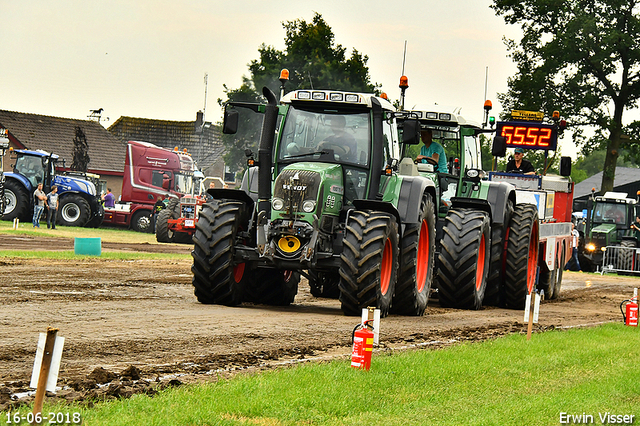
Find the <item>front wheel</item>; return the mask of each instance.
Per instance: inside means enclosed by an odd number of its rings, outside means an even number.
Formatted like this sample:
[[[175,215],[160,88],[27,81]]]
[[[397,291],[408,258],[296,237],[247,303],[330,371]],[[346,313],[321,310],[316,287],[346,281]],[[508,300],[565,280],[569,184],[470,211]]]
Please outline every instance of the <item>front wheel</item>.
[[[339,274],[328,272],[317,272],[309,269],[310,280],[309,278],[310,291],[313,296],[318,297],[323,297],[327,298],[338,299],[340,293],[339,288],[339,284],[340,278]]]
[[[199,302],[207,304],[220,304],[230,306],[235,306],[242,303],[245,283],[250,272],[244,262],[238,262],[235,258],[235,246],[237,242],[238,234],[245,220],[245,206],[242,202],[223,200],[219,201],[215,200],[203,205],[196,227],[196,231],[193,237],[194,247],[192,254],[194,261],[192,266],[194,293]]]
[[[292,303],[297,293],[300,276],[299,272],[288,270],[262,269],[259,268],[247,275],[246,283],[244,289],[245,299],[252,302],[277,306],[286,306]]]
[[[372,306],[380,309],[382,318],[387,316],[390,309],[398,272],[398,227],[395,217],[385,213],[376,211],[362,211],[352,210],[346,225],[345,235],[343,240],[344,248],[341,258],[340,275],[341,279],[339,284],[341,305],[343,312],[347,315],[361,315],[362,309]]]
[[[152,229],[152,213],[147,210],[143,210],[136,212],[133,216],[131,220],[131,228],[135,231],[145,233],[151,233]]]
[[[59,207],[60,211],[58,215],[58,223],[65,226],[72,226],[83,227],[89,222],[91,211],[89,203],[83,198],[78,195],[71,194],[60,198],[60,202]]]
[[[169,229],[168,221],[172,216],[172,211],[168,209],[162,209],[157,215],[155,229],[156,239],[158,242],[167,243],[173,242],[174,235],[173,231]]]
[[[439,302],[442,307],[449,307],[479,310],[482,306],[486,286],[490,254],[490,224],[489,217],[485,212],[465,209],[451,209],[445,219],[439,257],[439,266],[437,276],[437,283],[439,294]]]
[[[432,283],[435,254],[435,207],[432,199],[426,192],[422,198],[419,218],[419,222],[415,224],[407,224],[400,245],[401,249],[400,258],[400,271],[393,301],[392,312],[404,315],[421,316],[426,308]]]

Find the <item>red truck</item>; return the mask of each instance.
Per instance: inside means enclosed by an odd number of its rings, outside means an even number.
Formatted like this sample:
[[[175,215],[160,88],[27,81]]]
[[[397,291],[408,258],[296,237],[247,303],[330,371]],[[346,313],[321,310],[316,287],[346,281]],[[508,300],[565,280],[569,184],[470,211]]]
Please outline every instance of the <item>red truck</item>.
[[[178,199],[187,194],[193,193],[194,180],[193,175],[197,168],[191,156],[185,152],[163,148],[147,142],[129,141],[127,147],[121,197],[114,207],[105,207],[104,224],[126,226],[140,232],[153,232],[153,223],[152,218],[155,205],[168,197]]]

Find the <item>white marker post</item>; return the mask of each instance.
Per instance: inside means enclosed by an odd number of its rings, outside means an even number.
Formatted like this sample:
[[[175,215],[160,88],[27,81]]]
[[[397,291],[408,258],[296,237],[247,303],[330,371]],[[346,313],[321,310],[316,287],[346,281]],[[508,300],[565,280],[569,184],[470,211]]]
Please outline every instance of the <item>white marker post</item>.
[[[55,392],[58,375],[64,342],[64,338],[56,336],[59,329],[48,327],[47,334],[41,332],[38,344],[30,386],[36,389],[33,412],[34,415],[41,413],[44,401],[45,391]]]
[[[361,322],[364,326],[365,321],[369,321],[373,320],[373,327],[374,339],[373,343],[378,346],[379,342],[379,338],[380,318],[380,310],[373,307],[362,308]]]

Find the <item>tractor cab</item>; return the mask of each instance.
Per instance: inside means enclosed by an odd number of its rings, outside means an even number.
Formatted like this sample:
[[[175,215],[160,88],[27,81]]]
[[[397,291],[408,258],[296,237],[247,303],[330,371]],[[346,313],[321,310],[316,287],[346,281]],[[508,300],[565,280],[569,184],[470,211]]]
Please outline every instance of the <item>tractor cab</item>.
[[[50,190],[50,182],[51,178],[55,173],[54,169],[57,156],[51,156],[52,161],[50,161],[50,157],[48,153],[41,151],[13,150],[16,155],[16,161],[14,165],[14,172],[24,176],[29,182],[32,188],[35,188],[39,183],[43,184],[46,191]]]
[[[458,109],[432,105],[416,105],[410,111],[402,112],[407,119],[418,118],[420,125],[420,130],[424,140],[420,143],[421,153],[425,152],[423,146],[426,132],[431,134],[432,144],[438,144],[442,146],[446,159],[446,168],[428,158],[417,161],[417,167],[419,172],[428,176],[439,184],[440,198],[438,213],[440,217],[444,217],[451,206],[451,199],[456,196],[463,180],[469,172],[476,178],[483,176],[479,136],[482,131],[479,124],[467,120],[458,114]],[[401,130],[404,125],[404,120],[398,120]]]
[[[330,174],[338,173],[338,179],[333,190],[342,187],[340,191],[344,193],[344,206],[351,206],[354,199],[367,199],[374,153],[382,156],[382,165],[399,159],[400,150],[394,118],[391,112],[395,110],[389,101],[366,94],[326,91],[311,91],[300,90],[289,93],[280,102],[288,107],[281,126],[280,135],[276,148],[276,169],[279,175],[286,169],[292,170],[283,174],[280,180],[301,167],[300,163],[308,164],[311,169],[321,169]],[[373,141],[372,99],[374,99],[389,116],[382,120],[383,138],[379,147],[372,149]],[[273,191],[277,194],[283,187],[276,182]]]

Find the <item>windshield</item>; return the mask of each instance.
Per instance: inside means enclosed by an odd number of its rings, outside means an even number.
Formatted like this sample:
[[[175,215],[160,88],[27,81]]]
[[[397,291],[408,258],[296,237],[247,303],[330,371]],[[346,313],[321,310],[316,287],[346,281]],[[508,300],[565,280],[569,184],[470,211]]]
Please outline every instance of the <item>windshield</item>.
[[[602,202],[598,202],[595,207],[594,212],[593,218],[594,222],[609,223],[613,223],[621,225],[626,225],[626,211],[625,204],[612,203]]]
[[[175,191],[182,194],[189,195],[193,195],[194,184],[193,175],[188,175],[177,173],[175,173]]]
[[[369,162],[370,133],[368,113],[338,113],[334,111],[311,111],[298,109],[291,106],[285,122],[279,147],[278,159],[282,160],[293,159],[302,159],[306,161],[319,160],[322,154],[322,161],[328,158],[344,163],[349,163],[367,166]],[[333,153],[333,159],[329,154]]]
[[[30,181],[33,186],[37,186],[38,183],[44,183],[44,168],[42,164],[43,160],[43,157],[27,155],[24,155],[17,158],[14,168],[15,172],[25,176]]]

